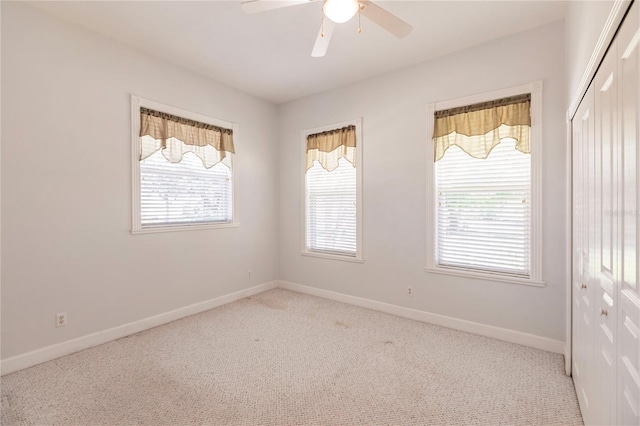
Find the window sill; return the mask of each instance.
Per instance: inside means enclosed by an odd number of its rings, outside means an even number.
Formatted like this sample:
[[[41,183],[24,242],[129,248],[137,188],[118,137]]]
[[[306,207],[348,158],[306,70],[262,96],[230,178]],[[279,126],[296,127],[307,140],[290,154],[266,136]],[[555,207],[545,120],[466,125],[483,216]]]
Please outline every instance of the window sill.
[[[545,281],[539,281],[535,280],[504,275],[469,271],[452,268],[436,267],[425,267],[425,272],[432,273],[455,276],[478,279],[497,282],[503,282],[513,284],[525,285],[537,287],[546,287]]]
[[[162,226],[138,229],[133,229],[130,231],[132,235],[143,234],[157,233],[174,232],[187,231],[200,230],[206,230],[222,228],[227,228],[238,227],[240,223],[222,223],[220,224],[210,224],[188,225],[166,226]]]
[[[322,258],[342,261],[356,263],[364,263],[364,259],[355,257],[344,256],[331,254],[322,253],[318,252],[302,251],[301,255],[305,256]]]

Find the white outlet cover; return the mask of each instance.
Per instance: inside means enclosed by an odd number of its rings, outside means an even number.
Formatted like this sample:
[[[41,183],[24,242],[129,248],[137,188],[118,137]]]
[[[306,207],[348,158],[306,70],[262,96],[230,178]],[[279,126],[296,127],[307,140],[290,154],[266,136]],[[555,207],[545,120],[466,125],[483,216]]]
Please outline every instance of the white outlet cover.
[[[67,321],[67,314],[65,313],[58,313],[60,314],[56,314],[56,327],[61,327],[66,325]]]

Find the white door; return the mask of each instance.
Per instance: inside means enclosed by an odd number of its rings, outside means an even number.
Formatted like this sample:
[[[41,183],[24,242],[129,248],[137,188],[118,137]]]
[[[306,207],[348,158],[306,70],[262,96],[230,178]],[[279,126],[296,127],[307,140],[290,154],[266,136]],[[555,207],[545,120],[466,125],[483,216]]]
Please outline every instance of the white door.
[[[621,146],[620,156],[621,160],[618,175],[621,182],[620,189],[619,215],[621,219],[620,245],[621,255],[621,271],[618,322],[618,386],[617,401],[618,423],[624,424],[640,425],[640,296],[638,274],[638,175],[637,171],[640,116],[640,49],[638,45],[640,38],[640,8],[636,1],[628,14],[618,34],[617,48],[619,99],[619,126]]]
[[[618,168],[618,149],[619,145],[617,132],[618,118],[617,89],[618,81],[616,56],[610,54],[605,57],[593,81],[595,101],[594,105],[595,139],[593,162],[593,190],[594,197],[589,210],[594,212],[593,233],[591,249],[592,258],[595,314],[594,319],[594,359],[594,399],[592,403],[592,423],[600,425],[616,424],[616,407],[617,303],[618,283],[620,272],[618,242],[618,216],[617,207],[618,199],[617,190],[618,180],[615,172]],[[615,51],[615,42],[610,51]]]
[[[593,299],[594,287],[591,281],[590,264],[590,240],[592,220],[590,214],[590,207],[593,203],[593,191],[589,191],[593,186],[589,171],[593,172],[592,159],[594,155],[593,89],[589,88],[572,122],[573,138],[574,173],[573,182],[574,204],[574,242],[573,289],[572,293],[573,309],[572,319],[573,323],[573,365],[572,369],[574,381],[582,413],[585,421],[592,417],[592,389],[594,385],[594,378],[588,372],[593,370],[593,350],[594,323],[593,319],[594,307]]]

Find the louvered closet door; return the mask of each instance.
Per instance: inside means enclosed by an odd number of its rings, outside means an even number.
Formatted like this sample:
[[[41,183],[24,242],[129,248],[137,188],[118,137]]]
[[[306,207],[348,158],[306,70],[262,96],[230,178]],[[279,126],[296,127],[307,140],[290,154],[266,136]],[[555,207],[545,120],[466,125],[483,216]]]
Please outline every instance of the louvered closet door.
[[[573,183],[574,205],[574,238],[573,243],[574,249],[573,298],[573,377],[582,413],[586,421],[591,418],[593,395],[594,379],[589,372],[593,370],[593,318],[594,308],[593,297],[594,287],[591,282],[590,263],[590,241],[592,222],[589,206],[593,205],[593,176],[593,163],[594,150],[593,89],[589,88],[573,120],[573,154],[574,170]]]
[[[638,152],[640,116],[640,48],[638,44],[640,37],[640,6],[635,1],[619,32],[617,46],[617,55],[619,79],[619,137],[621,144],[621,163],[617,173],[620,179],[620,202],[618,206],[621,218],[620,246],[621,256],[621,271],[618,322],[619,335],[618,354],[618,382],[617,407],[619,424],[640,424],[640,302],[638,258]]]
[[[592,423],[600,425],[616,424],[615,399],[616,395],[617,295],[617,283],[620,269],[617,231],[618,233],[617,190],[618,180],[614,172],[618,168],[617,99],[618,76],[616,70],[617,61],[614,55],[606,55],[593,81],[595,98],[594,107],[595,137],[593,163],[594,198],[589,210],[594,212],[592,247],[590,251],[593,255],[593,278],[595,314],[594,341],[594,399],[592,403]],[[615,42],[610,51],[615,51]]]

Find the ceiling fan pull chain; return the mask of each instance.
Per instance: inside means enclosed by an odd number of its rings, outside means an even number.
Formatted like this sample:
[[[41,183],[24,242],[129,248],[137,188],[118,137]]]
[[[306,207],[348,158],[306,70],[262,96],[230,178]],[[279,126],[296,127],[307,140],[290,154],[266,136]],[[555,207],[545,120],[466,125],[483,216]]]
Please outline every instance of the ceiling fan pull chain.
[[[323,14],[321,22],[321,37],[324,38],[324,14]]]
[[[361,26],[361,14],[360,10],[361,10],[359,7],[358,12],[358,33],[359,35],[362,31]]]

